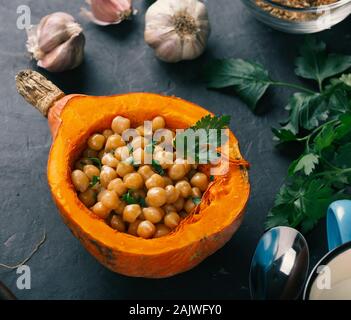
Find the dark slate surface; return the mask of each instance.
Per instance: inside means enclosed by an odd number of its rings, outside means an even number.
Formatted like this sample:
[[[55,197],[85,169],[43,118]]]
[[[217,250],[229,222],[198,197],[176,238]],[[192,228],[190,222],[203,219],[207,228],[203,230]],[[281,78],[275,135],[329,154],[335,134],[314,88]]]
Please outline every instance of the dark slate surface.
[[[0,168],[0,263],[16,263],[29,254],[46,229],[48,237],[44,245],[28,264],[32,273],[32,290],[20,290],[16,288],[16,272],[0,268],[0,279],[10,287],[20,299],[115,299],[138,298],[205,298],[244,299],[249,298],[248,275],[250,260],[258,240],[262,233],[265,217],[284,178],[289,160],[274,149],[270,128],[287,115],[283,109],[290,91],[273,89],[261,106],[268,111],[256,117],[237,98],[222,93],[206,90],[199,80],[198,75],[204,63],[214,57],[240,57],[256,60],[268,66],[273,76],[281,80],[299,82],[293,74],[293,61],[303,37],[276,32],[254,20],[238,0],[225,0],[207,1],[212,25],[212,33],[206,53],[196,61],[170,65],[158,61],[143,40],[144,15],[146,8],[145,1],[135,0],[139,13],[133,21],[117,26],[102,28],[82,20],[77,13],[84,1],[0,0],[0,99]],[[192,271],[165,280],[154,280],[131,278],[112,273],[100,265],[83,248],[64,225],[51,198],[46,179],[46,162],[51,140],[45,119],[16,94],[14,76],[21,69],[36,66],[25,53],[25,32],[16,29],[16,7],[21,4],[29,4],[32,10],[32,22],[37,23],[40,17],[55,11],[66,11],[76,16],[84,28],[87,41],[85,63],[74,71],[56,75],[48,75],[67,93],[76,92],[97,95],[103,95],[139,91],[147,91],[179,96],[201,105],[216,113],[232,114],[232,128],[240,141],[243,154],[252,164],[250,175],[252,186],[251,198],[243,225],[227,245]],[[334,50],[350,53],[350,19],[335,28],[320,34]],[[313,264],[326,252],[323,222],[308,238]]]

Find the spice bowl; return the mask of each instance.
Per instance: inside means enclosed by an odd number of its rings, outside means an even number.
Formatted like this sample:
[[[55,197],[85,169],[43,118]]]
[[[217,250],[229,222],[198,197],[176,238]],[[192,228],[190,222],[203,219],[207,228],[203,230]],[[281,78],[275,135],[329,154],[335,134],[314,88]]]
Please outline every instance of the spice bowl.
[[[319,32],[328,29],[342,21],[351,14],[351,0],[320,0],[319,3],[330,3],[328,4],[317,6],[307,6],[308,2],[304,1],[284,0],[241,0],[244,4],[255,17],[260,21],[273,28],[284,32],[298,34],[306,34]]]

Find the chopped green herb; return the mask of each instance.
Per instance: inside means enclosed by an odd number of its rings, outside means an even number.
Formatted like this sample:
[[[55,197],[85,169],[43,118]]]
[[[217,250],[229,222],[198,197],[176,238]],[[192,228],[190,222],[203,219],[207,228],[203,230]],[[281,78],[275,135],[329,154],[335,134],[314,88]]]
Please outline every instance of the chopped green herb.
[[[212,175],[210,175],[209,179],[211,182],[214,181],[215,177]]]
[[[90,183],[90,187],[94,187],[96,184],[100,182],[100,177],[98,176],[94,176],[93,175],[92,180]]]
[[[133,204],[138,204],[142,207],[147,207],[145,200],[143,197],[137,197],[133,196],[132,191],[133,190],[128,190],[128,192],[122,196],[122,200],[128,204],[128,205]]]
[[[101,171],[102,163],[101,165],[101,160],[99,158],[91,157],[88,159],[91,160],[95,166],[96,165]]]
[[[195,205],[199,205],[201,202],[201,197],[193,197],[192,199]]]
[[[165,175],[164,169],[161,166],[158,161],[153,159],[152,162],[152,167],[154,168],[155,172],[162,176]]]
[[[227,141],[228,137],[222,134],[221,129],[226,129],[229,125],[231,117],[227,115],[219,116],[215,116],[207,115],[202,118],[192,126],[183,132],[177,135],[175,140],[174,138],[174,146],[177,147],[177,141],[184,141],[182,147],[185,150],[177,150],[185,155],[185,157],[188,157],[188,151],[195,156],[195,162],[197,163],[202,162],[202,159],[205,155],[207,160],[214,160],[221,155],[215,150],[222,145]],[[208,143],[211,147],[209,149],[207,145],[201,147],[199,139],[195,139],[195,143],[188,149],[188,136],[192,136],[197,130],[204,130],[207,135],[207,139]],[[210,131],[212,129],[217,130],[217,134],[215,137],[211,136]],[[179,144],[177,148],[180,148]]]

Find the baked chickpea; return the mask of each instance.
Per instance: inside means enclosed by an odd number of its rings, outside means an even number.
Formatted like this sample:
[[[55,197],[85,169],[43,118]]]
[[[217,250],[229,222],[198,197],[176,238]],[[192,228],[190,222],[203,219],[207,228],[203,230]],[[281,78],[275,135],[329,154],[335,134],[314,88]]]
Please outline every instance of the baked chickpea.
[[[75,162],[75,169],[77,169],[83,171],[85,165],[92,164],[93,162],[89,159],[84,157],[79,160]]]
[[[159,207],[163,206],[166,202],[166,192],[163,188],[157,187],[155,187],[148,190],[146,200],[147,204],[152,207]]]
[[[116,149],[114,155],[117,160],[121,161],[125,160],[130,157],[130,151],[128,147],[126,146],[121,146]]]
[[[126,228],[126,225],[122,218],[118,215],[113,215],[110,222],[111,227],[116,230],[120,232],[125,232]]]
[[[117,178],[117,174],[115,170],[112,168],[104,165],[100,173],[100,184],[105,188],[107,188],[108,184],[114,179]]]
[[[87,207],[92,207],[96,202],[96,193],[91,189],[89,189],[79,194],[79,198],[83,204]]]
[[[183,197],[179,196],[179,197],[176,202],[173,203],[173,205],[176,209],[177,212],[181,211],[183,209],[185,201]]]
[[[113,119],[111,127],[114,132],[119,134],[121,135],[125,130],[129,129],[131,124],[129,119],[126,118],[121,116],[118,116]]]
[[[157,153],[165,151],[164,150],[164,149],[161,145],[157,145],[155,146],[154,147],[154,152],[153,150],[154,155],[154,157]]]
[[[83,155],[84,158],[96,158],[98,155],[98,151],[94,150],[90,148],[88,148],[84,150]]]
[[[89,185],[89,179],[88,177],[83,171],[79,170],[74,170],[71,175],[71,178],[74,186],[77,191],[84,192],[88,189]]]
[[[132,190],[131,193],[134,198],[145,198],[146,196],[146,192],[142,189],[138,189],[140,190]]]
[[[166,123],[165,122],[164,118],[160,116],[155,117],[152,121],[152,130],[155,131],[159,129],[161,129],[165,128]]]
[[[207,176],[203,173],[199,172],[195,174],[194,174],[190,182],[193,187],[198,187],[203,193],[207,188],[209,183],[208,180]]]
[[[92,180],[94,176],[100,177],[100,171],[96,166],[92,165],[85,165],[83,169],[83,171],[87,176],[90,180]]]
[[[139,168],[137,172],[142,176],[145,181],[150,178],[154,173],[155,175],[155,173],[151,168],[149,165],[145,165],[140,167]]]
[[[110,135],[107,139],[105,147],[105,150],[108,151],[114,150],[118,148],[118,147],[122,147],[125,146],[125,143],[121,136],[117,134]]]
[[[103,219],[106,219],[109,215],[111,210],[104,206],[101,202],[97,202],[91,209],[95,215],[96,214],[99,217]]]
[[[134,150],[132,154],[132,156],[134,160],[134,164],[139,165],[144,163],[144,150],[141,148],[137,148],[139,149]]]
[[[166,186],[173,185],[173,183],[172,179],[171,179],[167,176],[165,176],[163,177],[164,181],[164,185]]]
[[[173,153],[165,151],[160,151],[156,153],[154,153],[154,160],[156,160],[164,170],[171,167],[173,163]]]
[[[191,196],[192,190],[191,186],[188,181],[183,180],[176,183],[175,187],[180,193],[180,195],[184,198],[189,198],[187,197]]]
[[[165,214],[163,210],[164,209],[152,207],[146,207],[148,208],[143,208],[143,215],[145,219],[153,223],[154,224],[158,223],[161,221]]]
[[[198,172],[194,169],[191,169],[188,173],[187,175],[188,179],[192,180],[190,179]]]
[[[140,136],[144,136],[144,126],[140,125],[142,126],[138,126],[136,129],[136,130]]]
[[[188,174],[190,172],[191,168],[191,166],[187,160],[179,158],[177,158],[174,162],[174,164],[183,164],[185,169],[185,173]]]
[[[202,197],[202,193],[200,189],[196,187],[194,187],[192,188],[192,192],[191,196],[194,198],[200,198]]]
[[[163,209],[165,213],[175,212],[177,211],[176,207],[172,204],[167,204],[161,208]]]
[[[100,160],[101,162],[101,160],[106,153],[104,149],[102,150],[100,150],[97,156]]]
[[[185,203],[184,206],[184,210],[188,213],[190,213],[196,206],[192,199],[188,199]]]
[[[115,168],[117,167],[119,161],[110,153],[105,153],[101,160],[101,163],[110,167]]]
[[[124,208],[125,208],[127,204],[123,201],[120,201],[119,205],[115,210],[114,208],[115,213],[120,214],[118,215],[123,215]]]
[[[118,176],[123,177],[128,174],[134,172],[134,168],[132,164],[131,164],[126,161],[122,161],[118,163],[116,173],[117,171]]]
[[[144,182],[142,177],[139,173],[133,172],[134,173],[129,173],[124,176],[123,181],[127,188],[129,189],[136,190],[142,188]]]
[[[166,195],[167,200],[166,201],[167,204],[171,204],[177,201],[180,195],[180,191],[172,185],[169,185],[165,187]]]
[[[183,179],[186,173],[185,167],[184,164],[174,164],[168,169],[168,173],[169,177],[173,180],[179,180]]]
[[[130,141],[130,146],[135,150],[139,148],[145,149],[143,148],[150,143],[149,142],[146,138],[145,138],[142,136],[135,136],[131,142]]]
[[[175,212],[171,212],[167,214],[166,214],[164,218],[164,224],[171,229],[172,229],[176,228],[179,224],[180,220],[180,216]]]
[[[104,146],[106,139],[104,135],[100,134],[93,134],[88,140],[88,145],[90,149],[98,151],[102,149]]]
[[[111,129],[108,129],[104,130],[102,134],[104,135],[105,139],[106,139],[110,136],[114,134],[114,133]]]
[[[140,205],[136,204],[130,204],[125,207],[123,213],[123,220],[127,222],[132,223],[136,221],[136,220],[142,212]]]
[[[157,238],[162,237],[170,233],[171,231],[172,230],[163,224],[159,224],[157,225],[156,226],[156,231],[154,235],[154,238]]]
[[[158,174],[155,173],[149,178],[145,181],[145,185],[147,189],[152,189],[150,188],[157,187],[164,188],[165,184],[163,177]]]
[[[106,207],[110,209],[114,209],[118,208],[119,204],[120,204],[120,200],[116,192],[107,190],[106,191],[101,198],[101,203]]]
[[[115,191],[119,197],[120,196],[121,196],[127,192],[127,187],[122,180],[123,179],[117,178],[112,180],[111,180],[107,187],[107,189],[111,191]]]
[[[128,233],[134,236],[138,236],[137,231],[139,224],[143,221],[138,219],[134,222],[129,224],[128,231]]]
[[[103,188],[98,192],[97,197],[97,201],[100,202],[101,202],[101,200],[103,196],[108,190],[107,190]]]
[[[144,221],[143,221],[138,225],[137,232],[138,236],[143,237],[141,238],[147,239],[152,238],[156,231],[156,226],[155,228],[154,224],[147,220]]]

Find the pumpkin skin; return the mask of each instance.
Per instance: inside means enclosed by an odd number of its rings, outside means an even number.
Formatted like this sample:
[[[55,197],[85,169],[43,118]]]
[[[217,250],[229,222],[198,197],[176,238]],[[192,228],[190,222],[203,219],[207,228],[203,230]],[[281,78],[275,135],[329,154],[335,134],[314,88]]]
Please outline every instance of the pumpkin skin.
[[[81,203],[70,179],[73,164],[86,145],[86,141],[91,134],[109,127],[113,118],[117,115],[128,117],[131,121],[133,127],[159,115],[164,117],[169,128],[187,128],[210,112],[182,99],[146,93],[129,94],[105,97],[98,97],[75,95],[66,96],[55,102],[48,115],[49,124],[54,138],[48,161],[48,180],[52,195],[64,221],[83,245],[98,261],[111,270],[127,276],[154,278],[165,278],[189,270],[219,249],[231,238],[242,222],[244,209],[248,200],[250,190],[247,171],[247,162],[243,160],[238,147],[238,142],[231,132],[229,140],[229,151],[230,171],[223,176],[217,176],[203,196],[203,200],[196,208],[194,214],[183,220],[178,228],[168,236],[147,240],[114,230]],[[208,166],[200,166],[200,170],[208,173]]]

